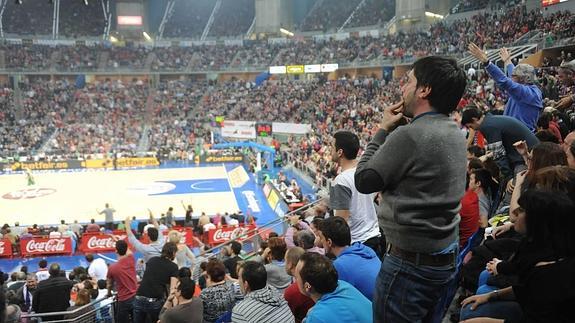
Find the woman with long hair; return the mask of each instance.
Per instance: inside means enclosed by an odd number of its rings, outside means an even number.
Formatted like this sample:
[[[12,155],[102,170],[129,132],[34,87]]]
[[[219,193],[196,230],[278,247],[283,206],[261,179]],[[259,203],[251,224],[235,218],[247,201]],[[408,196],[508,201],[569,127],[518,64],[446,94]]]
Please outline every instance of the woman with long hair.
[[[531,152],[527,152],[526,145],[524,142],[516,143],[516,149],[525,157],[528,169],[517,174],[515,184],[513,188],[510,204],[509,212],[510,216],[518,206],[518,201],[521,195],[522,191],[526,191],[530,187],[534,181],[535,173],[539,170],[546,167],[559,165],[562,166],[567,166],[567,155],[560,145],[548,142],[543,142],[535,146]],[[513,223],[508,223],[494,229],[493,234],[495,237],[509,230],[513,227]]]

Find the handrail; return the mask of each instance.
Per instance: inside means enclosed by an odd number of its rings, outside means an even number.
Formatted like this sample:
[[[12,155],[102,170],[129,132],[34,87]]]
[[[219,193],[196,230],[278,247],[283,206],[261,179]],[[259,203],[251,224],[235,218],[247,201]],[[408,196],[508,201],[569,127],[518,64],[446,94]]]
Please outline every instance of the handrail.
[[[59,320],[53,321],[48,322],[67,322],[77,320],[89,314],[94,313],[100,310],[102,308],[94,306],[106,300],[112,299],[112,305],[115,300],[116,294],[113,295],[105,297],[101,299],[96,301],[77,308],[71,311],[67,311],[53,312],[42,313],[22,314],[21,318],[45,317],[50,316],[54,316],[67,315],[74,314],[83,310],[91,306],[95,308],[79,316],[72,319]]]
[[[303,209],[305,209],[315,205],[325,200],[325,197],[320,199],[316,200],[298,208],[285,214],[284,217],[279,217],[261,226],[251,230],[249,230],[245,233],[228,241],[219,244],[205,251],[205,253],[209,253],[220,248],[229,244],[233,241],[237,241],[240,238],[245,238],[250,239],[258,235],[260,230],[263,228],[277,226],[275,225],[282,224],[288,221],[290,216]]]

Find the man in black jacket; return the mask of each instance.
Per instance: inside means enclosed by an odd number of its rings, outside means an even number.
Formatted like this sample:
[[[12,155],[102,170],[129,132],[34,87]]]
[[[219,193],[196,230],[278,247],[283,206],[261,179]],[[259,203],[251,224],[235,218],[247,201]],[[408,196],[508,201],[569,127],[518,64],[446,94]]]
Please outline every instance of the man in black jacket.
[[[64,276],[60,276],[60,266],[56,263],[52,263],[49,269],[50,277],[46,280],[39,282],[32,304],[33,311],[36,313],[43,313],[65,311],[70,305],[70,292],[73,286],[73,282],[69,280]],[[51,316],[42,319],[51,320],[62,320],[64,316]]]

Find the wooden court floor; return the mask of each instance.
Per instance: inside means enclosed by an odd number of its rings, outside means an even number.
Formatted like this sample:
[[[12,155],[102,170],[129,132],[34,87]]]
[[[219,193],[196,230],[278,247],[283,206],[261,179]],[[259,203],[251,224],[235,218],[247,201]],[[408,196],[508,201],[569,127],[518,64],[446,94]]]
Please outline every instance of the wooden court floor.
[[[184,216],[184,210],[180,203],[192,204],[195,212],[205,212],[210,215],[219,212],[234,212],[239,209],[225,167],[220,165],[205,167],[157,169],[59,172],[34,172],[35,185],[29,187],[24,174],[0,175],[0,224],[8,223],[12,226],[16,220],[22,225],[41,224],[59,224],[61,219],[69,223],[76,219],[81,223],[87,223],[92,217],[98,222],[104,222],[104,215],[97,212],[104,208],[106,202],[116,210],[115,221],[134,216],[141,220],[148,217],[148,207],[158,217],[171,206],[176,216]]]

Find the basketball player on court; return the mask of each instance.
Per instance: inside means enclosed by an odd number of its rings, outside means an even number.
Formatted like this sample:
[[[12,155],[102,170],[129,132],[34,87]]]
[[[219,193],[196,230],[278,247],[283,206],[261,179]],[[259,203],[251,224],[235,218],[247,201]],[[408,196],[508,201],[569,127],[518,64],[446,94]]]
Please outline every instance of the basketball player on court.
[[[35,185],[35,181],[33,176],[30,170],[31,169],[25,168],[25,173],[27,180],[27,185],[30,186]]]

